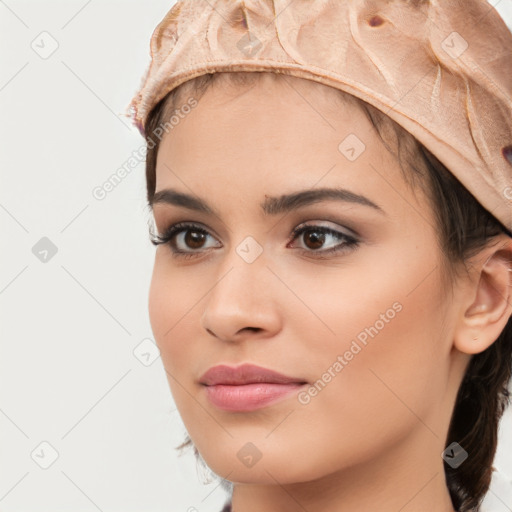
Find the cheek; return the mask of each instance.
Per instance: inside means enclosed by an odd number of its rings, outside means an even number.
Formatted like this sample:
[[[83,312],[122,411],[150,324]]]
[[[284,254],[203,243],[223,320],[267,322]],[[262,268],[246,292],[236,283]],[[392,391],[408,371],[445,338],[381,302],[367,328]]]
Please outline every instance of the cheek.
[[[185,282],[183,274],[173,270],[167,260],[168,256],[157,254],[150,285],[148,307],[150,322],[156,343],[160,351],[160,356],[162,361],[172,397],[182,417],[188,424],[201,421],[196,416],[199,412],[195,401],[190,399],[190,393],[194,394],[197,390],[193,381],[199,370],[195,371],[193,367],[201,361],[201,355],[193,341],[197,333],[198,317],[194,307],[200,300],[203,292],[200,287],[189,282]]]
[[[432,420],[447,386],[449,344],[442,338],[441,319],[442,303],[438,270],[427,261],[403,259],[398,256],[394,261],[383,260],[363,274],[357,273],[357,278],[348,276],[324,289],[325,297],[310,294],[308,304],[322,312],[322,317],[332,328],[336,334],[323,337],[318,345],[312,372],[315,384],[301,398],[302,408],[296,419],[307,423],[317,435],[312,437],[306,448],[309,457],[315,459],[317,453],[325,453],[327,443],[334,446],[330,460],[334,467],[342,457],[361,457],[373,455],[384,446],[390,446],[416,427],[431,430],[440,437],[442,428]],[[303,338],[315,339],[311,330],[303,332]],[[333,441],[342,437],[347,442]]]
[[[161,247],[157,250],[149,292],[148,309],[151,327],[163,361],[167,370],[172,371],[183,367],[183,361],[190,357],[188,350],[194,344],[185,342],[187,338],[187,331],[190,327],[191,320],[194,316],[194,305],[197,305],[201,297],[201,290],[193,284],[184,282],[183,272],[175,271],[166,259],[171,257],[165,254],[165,247]]]

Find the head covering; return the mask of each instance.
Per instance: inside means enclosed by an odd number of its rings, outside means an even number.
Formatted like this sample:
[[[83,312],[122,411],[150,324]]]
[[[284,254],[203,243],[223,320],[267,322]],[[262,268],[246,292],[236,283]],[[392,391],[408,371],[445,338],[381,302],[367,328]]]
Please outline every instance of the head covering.
[[[148,115],[153,107],[172,90],[184,82],[203,74],[227,71],[263,71],[281,73],[315,81],[347,92],[378,108],[408,131],[439,159],[476,199],[512,233],[512,34],[497,11],[484,0],[178,0],[155,29],[150,42],[151,62],[130,105],[130,117],[143,136]]]

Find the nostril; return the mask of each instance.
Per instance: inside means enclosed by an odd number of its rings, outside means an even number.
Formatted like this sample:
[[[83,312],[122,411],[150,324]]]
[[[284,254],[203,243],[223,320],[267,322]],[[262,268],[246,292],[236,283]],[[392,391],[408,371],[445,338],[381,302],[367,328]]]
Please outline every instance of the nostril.
[[[376,16],[372,16],[368,21],[368,24],[373,27],[376,27],[382,25],[384,22],[383,18],[378,15],[374,15]]]

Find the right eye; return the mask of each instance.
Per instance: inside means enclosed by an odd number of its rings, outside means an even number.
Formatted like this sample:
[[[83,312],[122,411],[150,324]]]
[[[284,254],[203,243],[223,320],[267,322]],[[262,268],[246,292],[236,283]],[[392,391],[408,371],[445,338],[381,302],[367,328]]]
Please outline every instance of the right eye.
[[[183,222],[172,225],[166,229],[162,235],[156,235],[150,241],[155,245],[165,244],[169,246],[174,257],[192,257],[204,251],[205,247],[204,243],[207,238],[212,236],[209,232],[195,224]],[[207,249],[213,247],[206,247]]]

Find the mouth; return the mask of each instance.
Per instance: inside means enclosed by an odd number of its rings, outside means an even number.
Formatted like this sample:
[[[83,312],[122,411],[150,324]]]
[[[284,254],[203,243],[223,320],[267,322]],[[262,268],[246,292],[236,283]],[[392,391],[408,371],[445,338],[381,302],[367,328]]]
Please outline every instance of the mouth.
[[[224,385],[220,384],[211,386],[205,386],[205,391],[208,399],[216,407],[225,411],[240,412],[247,412],[259,409],[268,406],[284,399],[303,388],[306,384],[293,383],[289,384],[261,383],[250,383],[252,384],[234,385]]]
[[[238,367],[232,367],[221,365],[210,368],[200,379],[200,383],[204,386],[207,397],[212,404],[222,410],[245,412],[259,409],[286,398],[306,385],[305,379],[287,376],[269,369],[249,364],[245,364]]]

